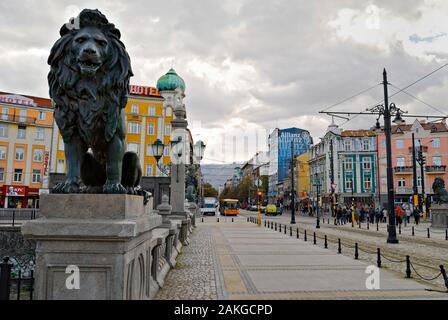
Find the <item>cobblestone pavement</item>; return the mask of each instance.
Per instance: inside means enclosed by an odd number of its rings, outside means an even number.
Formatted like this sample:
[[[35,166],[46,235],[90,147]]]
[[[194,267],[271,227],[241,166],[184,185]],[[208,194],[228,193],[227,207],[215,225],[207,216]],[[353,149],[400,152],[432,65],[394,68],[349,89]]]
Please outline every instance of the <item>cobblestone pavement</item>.
[[[330,219],[330,224],[321,221],[319,230],[315,228],[316,222],[316,218],[310,217],[296,216],[297,224],[293,226],[295,236],[297,226],[303,238],[303,233],[306,228],[308,235],[308,241],[312,241],[313,232],[316,232],[318,239],[318,244],[323,246],[323,242],[322,238],[327,234],[330,250],[337,250],[337,239],[340,238],[342,242],[342,254],[353,257],[354,253],[354,246],[357,242],[360,249],[359,258],[368,262],[376,264],[376,249],[381,248],[382,254],[394,260],[404,260],[406,255],[409,255],[414,266],[418,273],[425,278],[432,278],[440,272],[439,265],[444,265],[448,270],[448,243],[443,234],[443,238],[435,236],[429,239],[422,237],[414,237],[403,234],[399,235],[397,230],[397,236],[400,242],[399,244],[386,244],[387,235],[384,224],[380,230],[376,232],[376,225],[367,230],[365,223],[360,230],[359,225],[352,228],[350,224],[342,226],[335,226]],[[382,259],[383,266],[391,270],[404,274],[406,265],[403,263],[393,263],[386,260]],[[287,225],[289,229],[290,215],[287,213],[280,217],[267,217],[268,220]],[[446,290],[443,278],[441,276],[437,279],[427,283],[435,284],[441,289]],[[250,216],[254,216],[253,212],[243,212],[243,215]],[[412,269],[414,279],[420,279],[413,270]],[[266,218],[263,214],[263,223]],[[421,225],[417,228],[424,228]],[[368,254],[362,250],[370,252]]]
[[[404,278],[402,275],[381,268],[381,290],[366,290],[366,267],[371,264],[339,254],[333,250],[326,250],[322,247],[290,236],[288,231],[287,235],[246,222],[246,217],[241,216],[233,220],[220,217],[219,223],[216,216],[198,220],[197,227],[191,237],[190,245],[183,248],[183,252],[178,258],[178,267],[170,271],[163,287],[154,299],[187,300],[203,299],[207,300],[244,299],[256,300],[269,299],[433,299],[448,299],[447,294],[427,291],[425,289],[434,287]]]
[[[214,243],[210,228],[198,226],[192,235],[190,245],[182,248],[182,253],[178,256],[176,268],[171,270],[167,276],[163,287],[157,294],[155,300],[212,300],[217,299],[217,294],[215,278],[215,258]]]

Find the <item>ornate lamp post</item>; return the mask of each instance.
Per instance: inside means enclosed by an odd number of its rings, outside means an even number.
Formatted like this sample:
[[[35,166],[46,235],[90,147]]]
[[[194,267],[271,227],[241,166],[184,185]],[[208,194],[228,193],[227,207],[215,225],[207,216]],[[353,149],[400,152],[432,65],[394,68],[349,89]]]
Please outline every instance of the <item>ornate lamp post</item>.
[[[153,155],[156,160],[156,164],[159,171],[163,173],[164,175],[168,176],[169,174],[166,169],[161,166],[159,162],[162,157],[164,152],[165,146],[161,140],[159,139],[157,139],[152,146]]]
[[[320,203],[320,189],[321,185],[319,179],[318,180],[318,175],[316,172],[315,177],[315,181],[314,185],[316,188],[317,197],[316,212],[316,228],[319,229],[320,227],[319,205]]]
[[[202,140],[198,140],[194,146],[194,151],[196,164],[200,165],[200,161],[203,159],[205,151],[206,146]],[[199,193],[198,191],[199,197],[198,202],[201,207],[202,207],[202,173],[200,170],[199,185]]]

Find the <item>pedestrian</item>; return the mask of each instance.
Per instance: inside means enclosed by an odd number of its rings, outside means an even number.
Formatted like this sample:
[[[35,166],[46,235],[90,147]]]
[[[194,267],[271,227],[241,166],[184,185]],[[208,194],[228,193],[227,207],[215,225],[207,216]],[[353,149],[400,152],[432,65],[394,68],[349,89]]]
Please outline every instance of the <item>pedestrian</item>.
[[[381,221],[381,210],[378,208],[376,208],[375,211],[375,217],[376,223],[380,223]]]
[[[396,225],[401,224],[402,224],[403,212],[403,210],[401,206],[400,205],[396,205],[395,210],[396,218],[397,222],[396,220]]]
[[[419,224],[420,216],[420,212],[421,214],[419,207],[415,207],[414,210],[413,215],[414,213],[414,221],[417,226]]]
[[[386,207],[382,207],[384,208],[382,209],[381,214],[382,222],[385,223],[387,222],[388,211]]]
[[[412,214],[410,205],[407,205],[405,210],[406,216],[406,221],[409,225],[410,222],[411,212]]]
[[[356,206],[355,209],[355,219],[356,223],[359,223],[360,219],[361,209],[360,211],[359,207]]]
[[[375,214],[375,210],[373,205],[371,205],[369,209],[369,219],[371,224],[375,223],[374,222]]]

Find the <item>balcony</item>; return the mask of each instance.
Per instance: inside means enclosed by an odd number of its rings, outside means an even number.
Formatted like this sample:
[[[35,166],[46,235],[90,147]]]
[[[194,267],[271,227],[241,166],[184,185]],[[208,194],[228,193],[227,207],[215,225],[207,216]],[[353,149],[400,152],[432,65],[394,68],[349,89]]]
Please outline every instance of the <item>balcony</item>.
[[[439,174],[440,173],[446,173],[446,165],[430,165],[432,166],[427,166],[425,167],[426,173],[430,174],[433,173]]]
[[[31,117],[27,117],[18,115],[1,115],[0,118],[0,120],[8,122],[11,122],[25,125],[28,124],[35,124],[36,122],[36,118]]]
[[[413,167],[411,166],[396,166],[398,167],[394,167],[394,173],[397,174],[412,174],[413,172]]]

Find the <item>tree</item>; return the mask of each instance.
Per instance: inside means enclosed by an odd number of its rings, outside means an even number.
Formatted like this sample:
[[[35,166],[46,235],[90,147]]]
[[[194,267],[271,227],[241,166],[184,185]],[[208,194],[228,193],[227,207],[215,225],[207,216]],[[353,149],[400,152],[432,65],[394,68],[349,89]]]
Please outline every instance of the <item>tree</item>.
[[[268,175],[264,175],[260,177],[261,183],[262,181],[261,189],[264,195],[266,196],[268,194],[269,188],[269,177]]]
[[[210,183],[206,183],[201,187],[203,187],[204,197],[218,197],[218,192]]]

